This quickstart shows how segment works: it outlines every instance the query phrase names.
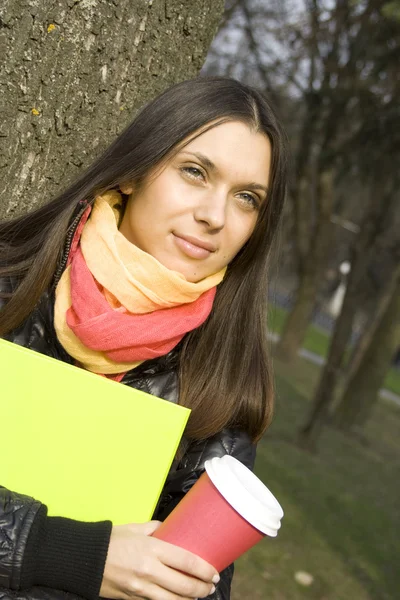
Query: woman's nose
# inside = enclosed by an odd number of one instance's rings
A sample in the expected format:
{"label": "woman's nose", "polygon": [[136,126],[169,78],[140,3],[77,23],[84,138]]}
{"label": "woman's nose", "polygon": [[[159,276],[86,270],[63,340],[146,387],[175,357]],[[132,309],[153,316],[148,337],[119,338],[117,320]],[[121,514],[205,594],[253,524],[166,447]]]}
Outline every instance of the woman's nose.
{"label": "woman's nose", "polygon": [[195,221],[206,224],[209,229],[214,230],[219,230],[224,227],[226,218],[226,208],[227,204],[226,197],[221,194],[209,194],[211,195],[204,196],[196,207],[194,213]]}

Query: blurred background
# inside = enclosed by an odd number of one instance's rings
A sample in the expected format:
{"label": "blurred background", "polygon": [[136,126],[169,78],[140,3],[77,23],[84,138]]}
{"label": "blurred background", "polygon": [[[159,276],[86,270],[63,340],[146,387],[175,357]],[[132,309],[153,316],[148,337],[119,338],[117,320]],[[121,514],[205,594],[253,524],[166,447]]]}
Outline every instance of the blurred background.
{"label": "blurred background", "polygon": [[280,499],[286,514],[278,538],[263,542],[238,562],[233,599],[395,600],[400,597],[399,545],[400,515],[400,105],[400,3],[375,0],[358,1],[334,0],[227,0],[222,23],[210,49],[202,73],[231,76],[265,91],[286,127],[291,149],[291,175],[285,217],[271,265],[269,330],[277,380],[276,418],[259,447],[256,472]]}

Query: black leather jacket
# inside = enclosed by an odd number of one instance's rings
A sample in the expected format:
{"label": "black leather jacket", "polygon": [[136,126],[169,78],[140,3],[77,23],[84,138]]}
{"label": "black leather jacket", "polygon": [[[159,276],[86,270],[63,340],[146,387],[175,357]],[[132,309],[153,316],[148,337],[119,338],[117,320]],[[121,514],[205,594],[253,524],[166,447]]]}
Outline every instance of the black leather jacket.
{"label": "black leather jacket", "polygon": [[[0,600],[79,600],[79,596],[50,588],[38,587],[20,589],[20,575],[25,547],[31,526],[41,505],[38,501],[0,487]],[[211,457],[231,454],[250,468],[254,466],[255,448],[247,434],[237,430],[226,430],[205,441],[188,441],[188,447],[182,460],[171,469],[154,515],[155,519],[163,520],[171,511],[203,472],[205,461]],[[59,344],[53,328],[53,300],[51,292],[47,292],[43,297],[33,312],[23,324],[5,337],[11,341],[66,362],[72,362],[71,358]],[[177,352],[173,351],[167,355],[153,361],[147,361],[124,376],[122,383],[174,402],[178,399]],[[215,600],[229,600],[233,564],[223,572],[215,593],[208,598]],[[0,283],[0,293],[13,291],[13,282],[11,278],[1,278]],[[5,301],[0,298],[0,310]]]}

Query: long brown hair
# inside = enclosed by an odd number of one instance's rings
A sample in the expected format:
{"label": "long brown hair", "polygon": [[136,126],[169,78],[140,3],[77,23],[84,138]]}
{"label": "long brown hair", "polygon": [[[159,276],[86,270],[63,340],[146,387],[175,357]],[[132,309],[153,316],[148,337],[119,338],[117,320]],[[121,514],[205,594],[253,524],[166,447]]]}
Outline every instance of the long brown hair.
{"label": "long brown hair", "polygon": [[212,312],[204,324],[186,336],[180,352],[180,394],[179,403],[193,410],[185,433],[188,437],[200,439],[208,437],[228,426],[246,430],[254,441],[259,439],[270,421],[273,401],[273,383],[267,345],[267,281],[269,253],[282,211],[286,186],[286,141],[280,125],[267,101],[259,92],[232,79],[199,77],[173,86],[146,106],[135,119],[103,154],[74,184],[48,204],[26,215],[0,223],[0,276],[12,275],[20,283],[0,313],[0,336],[17,327],[32,311],[44,291],[54,284],[54,275],[63,254],[66,236],[78,204],[83,198],[92,203],[96,195],[126,182],[140,183],[154,168],[161,164],[188,138],[213,123],[230,120],[241,121],[253,129],[267,135],[271,143],[272,152],[268,198],[262,205],[254,232],[249,240],[230,264],[225,278],[218,288]]}

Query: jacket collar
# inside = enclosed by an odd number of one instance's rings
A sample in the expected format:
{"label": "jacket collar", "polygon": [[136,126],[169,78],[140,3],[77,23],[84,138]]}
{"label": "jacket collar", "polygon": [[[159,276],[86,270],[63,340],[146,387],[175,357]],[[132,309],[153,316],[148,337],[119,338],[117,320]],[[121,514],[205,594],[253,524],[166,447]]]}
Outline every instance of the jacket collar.
{"label": "jacket collar", "polygon": [[53,288],[55,289],[60,279],[63,272],[67,265],[71,247],[75,239],[75,236],[82,221],[85,221],[87,217],[86,214],[90,205],[86,200],[79,202],[74,212],[67,231],[62,255],[58,262],[53,281]]}

